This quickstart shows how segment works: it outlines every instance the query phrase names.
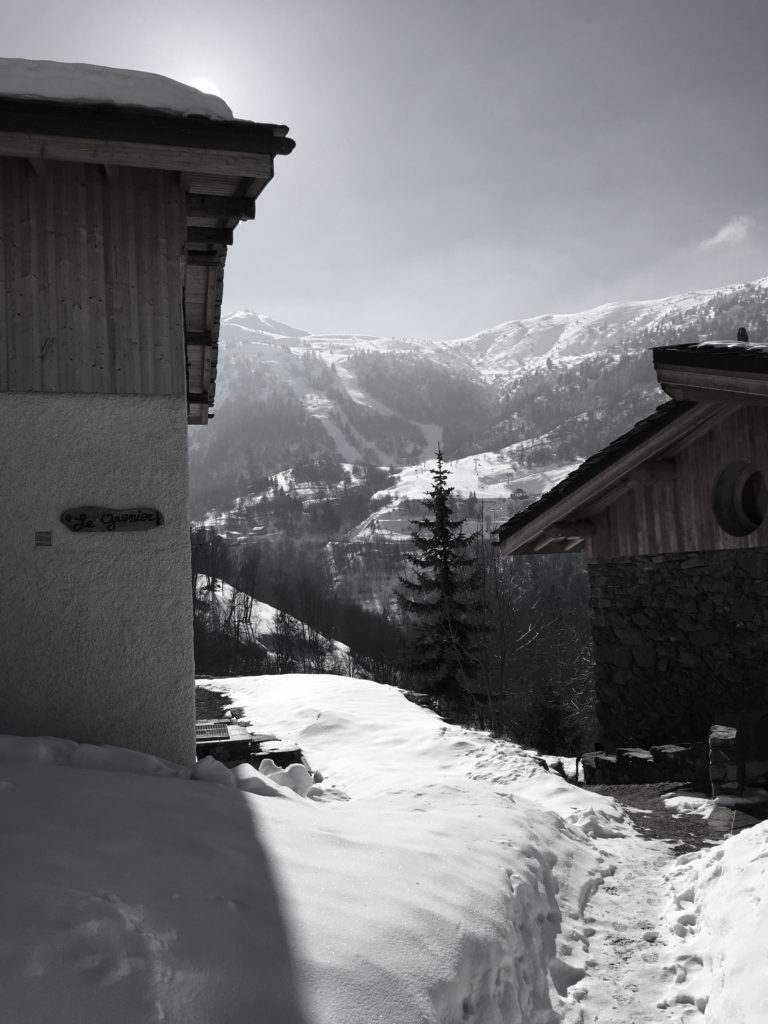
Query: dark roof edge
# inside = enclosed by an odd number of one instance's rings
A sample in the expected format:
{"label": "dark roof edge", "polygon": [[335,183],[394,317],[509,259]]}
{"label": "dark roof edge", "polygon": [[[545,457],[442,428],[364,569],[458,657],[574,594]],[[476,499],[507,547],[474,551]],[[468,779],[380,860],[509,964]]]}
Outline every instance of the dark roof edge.
{"label": "dark roof edge", "polygon": [[183,114],[114,104],[22,99],[0,96],[0,130],[36,135],[44,134],[77,138],[90,138],[142,142],[160,141],[167,145],[274,154],[288,154],[295,148],[295,141],[287,137],[288,126],[234,119],[218,119],[196,114]]}
{"label": "dark roof edge", "polygon": [[698,403],[690,401],[671,400],[658,407],[654,413],[639,422],[607,446],[584,461],[580,466],[528,507],[512,517],[497,530],[500,544],[554,506],[600,475],[633,449],[660,432],[681,417]]}
{"label": "dark roof edge", "polygon": [[652,348],[654,367],[665,366],[674,366],[727,371],[768,373],[768,346],[760,344],[719,342],[712,341],[665,346],[657,346]]}

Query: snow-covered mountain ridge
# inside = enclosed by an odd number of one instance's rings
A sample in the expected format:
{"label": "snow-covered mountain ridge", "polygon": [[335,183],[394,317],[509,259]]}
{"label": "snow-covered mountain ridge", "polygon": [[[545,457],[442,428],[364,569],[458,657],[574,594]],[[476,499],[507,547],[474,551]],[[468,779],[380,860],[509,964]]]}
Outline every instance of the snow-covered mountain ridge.
{"label": "snow-covered mountain ridge", "polygon": [[657,387],[647,349],[655,345],[734,337],[738,326],[746,325],[754,341],[768,341],[768,277],[749,283],[650,300],[611,303],[573,314],[554,314],[509,321],[466,338],[433,341],[354,334],[314,334],[252,311],[231,312],[222,319],[215,421],[204,431],[190,431],[193,515],[231,508],[237,498],[264,493],[275,475],[292,469],[296,481],[319,476],[317,466],[364,464],[404,469],[431,457],[440,441],[450,459],[500,454],[526,468],[557,469],[589,455],[653,409],[664,397]]}
{"label": "snow-covered mountain ridge", "polygon": [[[335,362],[356,351],[396,354],[416,354],[433,358],[454,369],[462,368],[496,380],[500,374],[507,379],[527,370],[546,366],[547,360],[577,360],[599,353],[614,344],[633,340],[636,336],[699,324],[703,310],[714,302],[716,306],[754,291],[767,292],[767,276],[753,282],[700,290],[660,298],[609,303],[575,313],[549,314],[505,322],[464,338],[430,341],[422,339],[384,338],[362,334],[317,334],[291,327],[262,314],[246,310],[225,315],[222,320],[222,337],[225,341],[261,338],[284,344],[292,339]],[[719,322],[713,308],[709,312],[715,334]]]}
{"label": "snow-covered mountain ridge", "polygon": [[[549,360],[579,359],[602,350],[615,343],[629,340],[638,335],[696,323],[703,307],[716,299],[739,293],[743,288],[742,284],[723,288],[703,290],[656,299],[609,303],[578,313],[545,315],[507,322],[452,344],[487,375],[509,374],[513,366],[523,369],[544,365]],[[768,276],[753,283],[763,289],[768,288]]]}

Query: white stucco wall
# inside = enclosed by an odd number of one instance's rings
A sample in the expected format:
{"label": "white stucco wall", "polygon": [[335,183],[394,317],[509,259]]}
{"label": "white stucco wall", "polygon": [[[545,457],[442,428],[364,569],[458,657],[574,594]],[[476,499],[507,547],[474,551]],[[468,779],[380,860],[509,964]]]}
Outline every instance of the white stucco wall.
{"label": "white stucco wall", "polygon": [[[187,764],[194,760],[194,682],[188,504],[186,401],[176,397],[11,393],[0,393],[0,556],[0,731],[24,735],[52,734],[81,741],[122,745]],[[80,505],[159,508],[165,524],[148,532],[73,534],[59,521],[62,510]],[[35,547],[35,531],[51,531],[52,547]]]}

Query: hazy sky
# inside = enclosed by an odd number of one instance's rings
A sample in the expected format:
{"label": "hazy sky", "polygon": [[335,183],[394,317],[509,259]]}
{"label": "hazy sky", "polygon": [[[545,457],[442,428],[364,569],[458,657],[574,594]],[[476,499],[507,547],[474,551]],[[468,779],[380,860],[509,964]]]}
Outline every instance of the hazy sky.
{"label": "hazy sky", "polygon": [[768,2],[764,0],[219,0],[215,3],[160,0],[0,0],[3,25],[0,55],[103,64],[152,71],[195,84],[205,78],[242,118],[288,124],[297,145],[293,155],[277,158],[276,175],[257,203],[256,221],[239,226],[227,265],[224,302],[226,310],[248,307],[309,330],[440,338],[463,336],[512,318],[575,310],[617,299],[646,298],[768,275]]}

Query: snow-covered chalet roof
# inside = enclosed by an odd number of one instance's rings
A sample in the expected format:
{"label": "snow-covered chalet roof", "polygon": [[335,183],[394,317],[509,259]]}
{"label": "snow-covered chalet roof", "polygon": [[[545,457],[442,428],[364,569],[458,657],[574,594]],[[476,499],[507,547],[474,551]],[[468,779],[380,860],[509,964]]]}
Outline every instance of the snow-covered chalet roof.
{"label": "snow-covered chalet roof", "polygon": [[13,58],[0,58],[0,96],[31,100],[48,100],[70,103],[110,105],[147,108],[161,113],[229,120],[233,118],[232,111],[222,99],[161,75],[141,71],[104,67],[87,64]]}

